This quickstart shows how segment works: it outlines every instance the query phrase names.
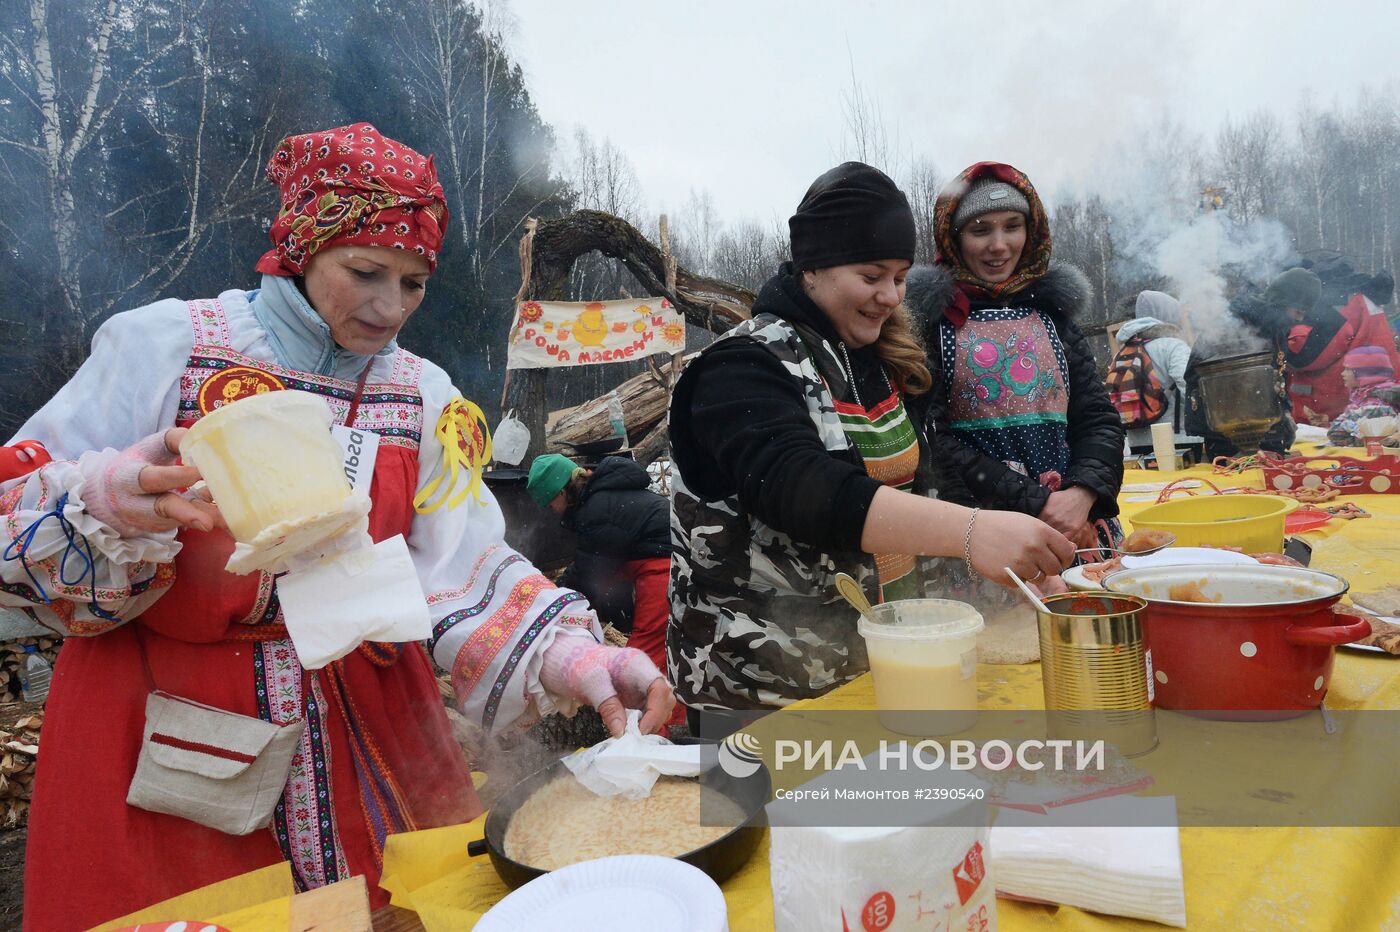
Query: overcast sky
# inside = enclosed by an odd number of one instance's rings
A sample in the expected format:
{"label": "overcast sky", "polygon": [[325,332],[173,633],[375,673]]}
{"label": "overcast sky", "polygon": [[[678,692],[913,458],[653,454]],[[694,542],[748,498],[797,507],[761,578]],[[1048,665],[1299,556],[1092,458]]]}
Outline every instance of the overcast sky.
{"label": "overcast sky", "polygon": [[854,75],[906,152],[931,158],[946,176],[979,159],[1005,160],[1022,169],[1047,193],[1091,184],[1102,161],[1165,111],[1194,131],[1210,134],[1227,115],[1243,117],[1263,107],[1290,118],[1304,93],[1351,105],[1359,88],[1399,81],[1400,6],[1386,0],[1108,2],[1083,0],[968,2],[713,0],[706,2],[512,0],[517,27],[510,41],[541,114],[565,140],[580,123],[598,140],[609,138],[631,156],[651,210],[680,209],[692,188],[710,190],[722,218],[786,219],[811,180],[838,160],[844,127],[842,99]]}

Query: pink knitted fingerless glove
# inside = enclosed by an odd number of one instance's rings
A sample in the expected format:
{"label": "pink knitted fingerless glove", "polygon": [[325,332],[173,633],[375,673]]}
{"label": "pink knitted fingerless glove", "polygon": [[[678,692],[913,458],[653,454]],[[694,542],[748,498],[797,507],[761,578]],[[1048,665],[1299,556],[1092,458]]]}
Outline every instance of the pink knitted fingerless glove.
{"label": "pink knitted fingerless glove", "polygon": [[629,708],[640,708],[644,706],[648,688],[662,675],[647,655],[639,650],[597,643],[590,637],[560,634],[544,653],[540,675],[541,684],[551,693],[570,697],[596,707],[615,695]]}
{"label": "pink knitted fingerless glove", "polygon": [[142,491],[139,482],[140,471],[147,466],[166,466],[176,464],[178,457],[166,448],[165,431],[147,436],[132,446],[119,452],[110,448],[86,453],[79,459],[79,468],[83,478],[82,492],[85,510],[124,537],[135,537],[146,533],[165,531],[178,527],[178,523],[158,516],[154,508],[159,496]]}

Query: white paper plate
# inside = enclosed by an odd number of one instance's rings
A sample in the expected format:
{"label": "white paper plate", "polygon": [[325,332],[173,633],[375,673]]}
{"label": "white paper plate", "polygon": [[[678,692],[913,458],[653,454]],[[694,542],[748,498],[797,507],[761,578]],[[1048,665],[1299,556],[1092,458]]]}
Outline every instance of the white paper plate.
{"label": "white paper plate", "polygon": [[[1120,492],[1133,493],[1161,492],[1171,483],[1167,481],[1160,482],[1126,483],[1120,487]],[[1182,479],[1177,480],[1174,487],[1180,489],[1192,489],[1199,488],[1204,484],[1198,479]]]}
{"label": "white paper plate", "polygon": [[475,927],[475,932],[604,932],[728,932],[726,903],[718,885],[700,869],[676,859],[642,855],[624,855],[586,861],[542,875],[509,894],[485,914]]}
{"label": "white paper plate", "polygon": [[1345,643],[1337,646],[1340,648],[1348,649],[1357,651],[1387,654],[1389,653],[1377,645],[1368,645],[1354,642],[1352,643]]}
{"label": "white paper plate", "polygon": [[1081,591],[1096,590],[1101,589],[1101,585],[1087,580],[1084,575],[1082,566],[1074,566],[1065,570],[1060,574],[1062,579],[1070,590]]}
{"label": "white paper plate", "polygon": [[[1389,652],[1378,646],[1372,645],[1365,645],[1354,642],[1340,645],[1340,647],[1358,651],[1373,652],[1391,656]],[[1368,608],[1362,603],[1353,600],[1354,607],[1366,612],[1392,624],[1400,624],[1400,616],[1385,616]]]}
{"label": "white paper plate", "polygon": [[1246,554],[1217,548],[1199,547],[1170,547],[1156,553],[1144,556],[1125,556],[1122,561],[1125,569],[1136,569],[1160,566],[1215,564],[1258,564],[1258,560]]}
{"label": "white paper plate", "polygon": [[[1168,549],[1146,556],[1127,556],[1123,558],[1123,568],[1130,569],[1157,566],[1215,564],[1257,564],[1258,560],[1245,554],[1215,548],[1182,547]],[[1082,566],[1074,566],[1063,571],[1060,576],[1069,589],[1077,591],[1099,590],[1103,588],[1102,581],[1092,582],[1085,577]]]}

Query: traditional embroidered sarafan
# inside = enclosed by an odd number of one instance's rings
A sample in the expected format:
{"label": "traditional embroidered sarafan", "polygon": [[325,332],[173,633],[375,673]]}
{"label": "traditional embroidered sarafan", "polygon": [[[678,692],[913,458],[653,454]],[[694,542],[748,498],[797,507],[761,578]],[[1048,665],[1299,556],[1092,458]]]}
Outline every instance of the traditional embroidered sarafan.
{"label": "traditional embroidered sarafan", "polygon": [[[85,928],[183,892],[284,859],[290,862],[299,888],[311,888],[363,873],[376,908],[388,902],[378,883],[387,834],[462,822],[482,810],[445,713],[430,656],[420,644],[367,644],[318,672],[303,669],[284,627],[274,579],[263,573],[237,577],[222,570],[234,544],[226,532],[181,531],[173,562],[157,541],[112,541],[92,531],[100,587],[97,603],[113,620],[92,614],[90,585],[58,588],[57,556],[37,553],[30,569],[55,602],[46,606],[30,581],[18,582],[8,562],[0,602],[24,606],[46,622],[72,635],[61,650],[48,707],[27,851],[25,923],[31,929]],[[415,514],[413,494],[438,475],[442,452],[432,428],[454,393],[441,369],[397,348],[375,358],[352,426],[380,435],[371,488],[370,536],[406,535],[436,626],[429,646],[461,691],[463,712],[485,731],[522,725],[559,707],[530,672],[531,660],[563,624],[596,627],[581,595],[555,587],[502,541],[502,516],[488,492],[456,509]],[[64,391],[24,427],[65,458],[105,445],[122,448],[158,426],[189,426],[210,411],[245,394],[296,388],[323,397],[338,422],[348,415],[355,382],[283,368],[268,358],[244,292],[234,291],[215,301],[165,302],[121,316],[99,333],[89,365],[72,382],[91,406],[74,408]],[[269,828],[234,837],[180,818],[139,810],[124,803],[140,746],[147,687],[138,650],[138,626],[156,685],[163,690],[232,712],[275,722],[307,722],[288,781]],[[58,461],[0,494],[4,531],[13,539],[72,485],[72,460]],[[102,415],[113,400],[102,397],[101,380],[144,366],[128,379],[156,411],[128,423]],[[78,445],[54,444],[66,434]]]}

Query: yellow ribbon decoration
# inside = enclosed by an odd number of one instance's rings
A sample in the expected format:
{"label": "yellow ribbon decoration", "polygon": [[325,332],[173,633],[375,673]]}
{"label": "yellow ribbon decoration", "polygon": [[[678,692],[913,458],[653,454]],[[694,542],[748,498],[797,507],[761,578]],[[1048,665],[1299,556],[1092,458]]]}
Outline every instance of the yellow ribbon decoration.
{"label": "yellow ribbon decoration", "polygon": [[[445,407],[435,427],[435,433],[443,448],[443,466],[441,471],[414,496],[413,503],[416,512],[423,514],[430,513],[445,504],[448,510],[456,509],[470,493],[478,503],[485,503],[481,497],[482,475],[493,454],[492,440],[484,413],[476,404],[458,396]],[[464,468],[469,476],[465,487],[453,494],[458,482],[459,472]],[[431,503],[445,475],[449,481]]]}

